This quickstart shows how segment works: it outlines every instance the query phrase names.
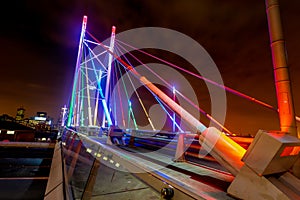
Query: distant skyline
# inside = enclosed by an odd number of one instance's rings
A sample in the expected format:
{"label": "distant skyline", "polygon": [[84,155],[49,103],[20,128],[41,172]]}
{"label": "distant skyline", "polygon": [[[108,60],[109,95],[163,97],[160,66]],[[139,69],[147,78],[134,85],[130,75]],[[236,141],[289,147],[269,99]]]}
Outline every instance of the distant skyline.
{"label": "distant skyline", "polygon": [[[9,115],[11,117],[15,118],[17,115],[17,111],[19,108],[23,108],[25,110],[24,115],[24,119],[37,116],[37,114],[42,112],[43,113],[47,113],[47,116],[53,118],[54,118],[53,116],[49,115],[47,111],[37,111],[34,113],[32,114],[34,115],[28,115],[26,112],[26,108],[25,108],[21,106],[22,107],[19,107],[15,109],[15,113],[11,114],[7,113],[0,113],[0,116],[5,115]],[[54,119],[57,120],[57,118]]]}
{"label": "distant skyline", "polygon": [[[56,120],[59,116],[61,107],[69,103],[77,53],[81,23],[83,15],[88,15],[88,31],[94,34],[99,40],[103,40],[110,36],[110,31],[113,24],[118,28],[116,33],[135,28],[152,26],[169,28],[183,33],[194,39],[206,49],[218,67],[226,85],[277,107],[273,76],[272,61],[269,44],[268,28],[264,0],[242,1],[231,0],[227,1],[183,0],[152,1],[124,0],[99,1],[87,0],[83,1],[77,0],[73,1],[47,0],[42,1],[26,0],[13,0],[3,3],[1,15],[2,27],[0,40],[1,44],[0,91],[0,114],[8,114],[15,117],[17,108],[22,106],[26,109],[25,117],[33,116],[40,111],[44,111]],[[279,125],[277,114],[271,111],[227,93],[228,108],[226,126],[234,132],[255,133],[260,129],[278,129]],[[294,96],[296,114],[300,116],[300,47],[300,23],[300,1],[296,0],[285,1],[281,0],[280,5]]]}

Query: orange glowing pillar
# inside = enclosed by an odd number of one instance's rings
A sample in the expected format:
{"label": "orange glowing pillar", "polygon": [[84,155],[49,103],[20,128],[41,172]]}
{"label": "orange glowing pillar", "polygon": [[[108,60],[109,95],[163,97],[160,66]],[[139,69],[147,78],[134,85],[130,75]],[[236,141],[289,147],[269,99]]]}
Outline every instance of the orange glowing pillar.
{"label": "orange glowing pillar", "polygon": [[285,42],[283,35],[280,16],[279,5],[278,0],[265,0],[269,28],[269,32],[271,48],[273,64],[275,82],[276,88],[277,98],[279,113],[280,125],[281,131],[289,133],[289,134],[297,137],[297,130],[295,118],[294,107],[291,88],[290,79],[289,75],[286,55]]}
{"label": "orange glowing pillar", "polygon": [[161,100],[166,104],[175,112],[185,121],[190,125],[195,128],[196,128],[199,135],[199,141],[208,152],[222,165],[230,172],[234,175],[237,175],[240,169],[244,164],[242,160],[241,160],[246,151],[246,150],[237,143],[215,128],[213,127],[208,127],[208,128],[197,119],[178,104],[171,98],[162,91],[145,77],[138,73],[133,66],[130,65],[119,57],[119,56],[111,51],[95,38],[92,36],[96,41],[112,55],[114,56],[116,60],[126,67],[128,71],[132,73],[142,84],[152,92]]}
{"label": "orange glowing pillar", "polygon": [[184,120],[191,126],[196,128],[198,132],[199,136],[199,141],[204,148],[222,165],[230,172],[234,175],[238,174],[239,170],[245,164],[241,160],[246,151],[246,150],[237,143],[215,128],[211,127],[208,128],[178,104],[171,98],[163,92],[145,77],[138,74],[134,69],[135,68],[130,69],[130,66],[127,65],[127,68],[138,76],[141,83],[156,95],[160,99],[165,103]]}

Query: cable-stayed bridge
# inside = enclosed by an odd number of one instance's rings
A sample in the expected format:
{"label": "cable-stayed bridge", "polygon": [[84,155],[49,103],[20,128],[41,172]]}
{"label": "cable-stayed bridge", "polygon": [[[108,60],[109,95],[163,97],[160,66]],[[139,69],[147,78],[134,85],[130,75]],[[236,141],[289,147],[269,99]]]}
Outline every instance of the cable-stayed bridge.
{"label": "cable-stayed bridge", "polygon": [[[151,54],[151,45],[140,48],[115,36],[116,28],[112,26],[112,34],[108,40],[101,42],[87,30],[87,17],[84,15],[71,97],[68,112],[63,113],[62,128],[62,141],[67,167],[67,175],[71,193],[73,197],[86,199],[93,198],[119,198],[127,192],[136,195],[150,195],[149,199],[155,198],[156,192],[164,199],[255,199],[259,198],[272,199],[295,199],[300,198],[299,162],[300,142],[297,136],[296,121],[300,119],[292,112],[287,112],[283,109],[292,110],[286,103],[290,101],[288,86],[281,86],[283,80],[276,82],[276,88],[278,92],[279,110],[266,103],[223,85],[221,79],[206,76],[173,63],[158,55]],[[213,107],[208,111],[200,107],[188,88],[175,84],[182,76],[178,76],[178,71],[187,74],[206,84],[211,101],[211,107],[216,106],[212,98],[222,98],[222,93],[229,92],[279,113],[281,121],[281,131],[273,132],[259,131],[255,138],[237,136],[224,126],[224,119],[217,114],[215,118]],[[120,181],[113,181],[116,173],[128,172],[135,177],[137,190],[131,189],[127,191],[124,187],[129,181],[121,176],[116,179]],[[277,12],[268,7],[269,25],[273,27],[273,17]],[[284,77],[284,72],[275,59],[274,69]],[[101,177],[106,180],[108,175],[112,179],[110,184],[101,182]],[[148,59],[159,64],[153,65],[142,61]],[[278,41],[271,31],[271,42]],[[77,182],[85,177],[84,186]],[[279,52],[276,42],[273,52]],[[118,185],[122,192],[114,188],[113,184]],[[204,123],[198,119],[205,117]],[[207,60],[207,67],[212,63]],[[160,29],[153,29],[150,31],[160,31]],[[167,71],[166,66],[173,69]],[[151,108],[155,104],[155,108]]]}

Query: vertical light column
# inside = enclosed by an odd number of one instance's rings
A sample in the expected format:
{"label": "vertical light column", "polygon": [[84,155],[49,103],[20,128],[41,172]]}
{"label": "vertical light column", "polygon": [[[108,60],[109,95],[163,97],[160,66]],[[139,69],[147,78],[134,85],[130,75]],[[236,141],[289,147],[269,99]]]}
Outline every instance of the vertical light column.
{"label": "vertical light column", "polygon": [[85,66],[86,72],[86,76],[85,74],[86,80],[86,89],[87,95],[88,111],[88,125],[91,126],[92,126],[92,119],[91,104],[90,91],[89,78],[88,73],[87,66]]}
{"label": "vertical light column", "polygon": [[[173,112],[173,117],[172,122],[173,120],[173,125],[172,132],[175,132],[176,130],[176,114],[174,110]],[[176,90],[174,86],[173,85],[173,90],[172,88],[173,94],[173,100],[175,103],[176,97]]]}
{"label": "vertical light column", "polygon": [[80,89],[78,89],[77,98],[77,104],[75,104],[78,108],[76,120],[76,127],[80,126],[84,126],[85,119],[84,115],[85,117],[84,111],[85,113],[84,96],[84,87],[85,89],[84,80],[84,74],[82,73],[82,69],[80,69],[78,77],[80,77],[78,83]]}
{"label": "vertical light column", "polygon": [[62,119],[61,126],[64,127],[65,126],[65,122],[67,114],[67,108],[65,104],[64,107],[62,109]]}
{"label": "vertical light column", "polygon": [[77,58],[75,71],[74,76],[73,86],[71,99],[69,113],[67,124],[67,126],[71,126],[73,118],[74,112],[75,97],[77,88],[77,85],[78,73],[80,69],[80,65],[82,54],[83,45],[83,41],[85,34],[87,22],[87,16],[84,16],[83,19],[81,33],[79,42],[79,46]]}
{"label": "vertical light column", "polygon": [[289,73],[288,68],[286,55],[285,42],[283,34],[282,29],[278,0],[265,0],[269,28],[269,32],[271,48],[273,64],[274,75],[276,88],[277,98],[279,113],[280,125],[281,131],[289,133],[289,134],[297,137],[297,130],[295,117],[294,106],[292,95]]}
{"label": "vertical light column", "polygon": [[[111,73],[111,72],[113,56],[111,53],[109,53],[108,58],[108,64],[107,75],[105,91],[105,99],[107,106],[108,104],[109,86],[110,83]],[[116,28],[117,27],[113,26],[110,40],[110,45],[109,50],[110,52],[114,52],[115,33]],[[105,127],[105,121],[106,117],[110,119],[106,119],[109,121],[111,121],[110,116],[106,116],[105,112],[103,115],[102,127]],[[108,122],[108,126],[110,126],[113,124],[109,124]]]}
{"label": "vertical light column", "polygon": [[[110,117],[110,113],[106,103],[105,99],[100,100],[102,101],[103,109],[104,109],[104,113],[107,117],[107,121],[109,127],[110,126],[112,125],[112,121]],[[104,127],[103,125],[102,127]],[[105,121],[104,122],[105,124]]]}
{"label": "vertical light column", "polygon": [[131,114],[132,118],[136,131],[137,129],[138,131],[138,128],[135,118],[132,108],[132,104],[130,100],[128,101],[129,105],[129,118]]}
{"label": "vertical light column", "polygon": [[99,73],[99,77],[97,79],[97,86],[99,89],[99,91],[97,91],[96,100],[96,102],[94,103],[96,103],[94,111],[94,126],[96,126],[97,119],[98,113],[99,95],[100,97],[101,84],[102,72],[100,69]]}

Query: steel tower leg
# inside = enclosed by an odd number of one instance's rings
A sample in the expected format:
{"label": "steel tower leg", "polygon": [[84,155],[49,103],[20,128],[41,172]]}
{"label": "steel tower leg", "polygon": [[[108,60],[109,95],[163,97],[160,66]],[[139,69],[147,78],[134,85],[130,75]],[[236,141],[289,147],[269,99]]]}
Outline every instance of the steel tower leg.
{"label": "steel tower leg", "polygon": [[286,132],[293,136],[297,137],[297,131],[292,93],[289,74],[286,55],[285,42],[282,29],[278,0],[265,0],[266,6],[266,11],[268,20],[270,41],[272,54],[273,65],[275,81],[277,97],[278,107],[279,111],[280,127],[282,132]]}
{"label": "steel tower leg", "polygon": [[[80,65],[82,54],[83,45],[83,41],[85,34],[87,22],[87,16],[84,16],[83,19],[81,33],[80,37],[78,53],[77,57],[75,73],[74,75],[74,79],[72,93],[70,105],[69,114],[67,124],[67,126],[71,126],[73,118],[74,113],[75,99],[76,99],[75,97],[77,86],[77,82],[78,76],[77,78],[80,69]],[[73,123],[75,123],[74,121]]]}
{"label": "steel tower leg", "polygon": [[[111,72],[113,56],[110,52],[109,54],[108,61],[107,77],[106,81],[105,94],[105,100],[107,105],[108,105],[109,85],[110,84]],[[117,27],[113,26],[112,29],[109,51],[112,52],[114,52],[115,33],[116,28]],[[103,116],[102,127],[105,127],[105,121],[106,117],[110,119],[108,119],[108,127],[112,125],[112,124],[109,123],[111,122],[111,118],[110,115],[106,115],[106,113],[104,113]]]}
{"label": "steel tower leg", "polygon": [[[300,133],[297,133],[296,118],[294,108],[293,98],[288,68],[286,55],[285,42],[282,29],[280,14],[279,5],[278,0],[265,0],[266,6],[266,10],[268,19],[269,31],[271,47],[273,64],[275,81],[279,113],[280,125],[281,131],[286,132],[293,136],[300,138]],[[299,179],[300,175],[300,158],[294,166],[293,170],[295,174]]]}

